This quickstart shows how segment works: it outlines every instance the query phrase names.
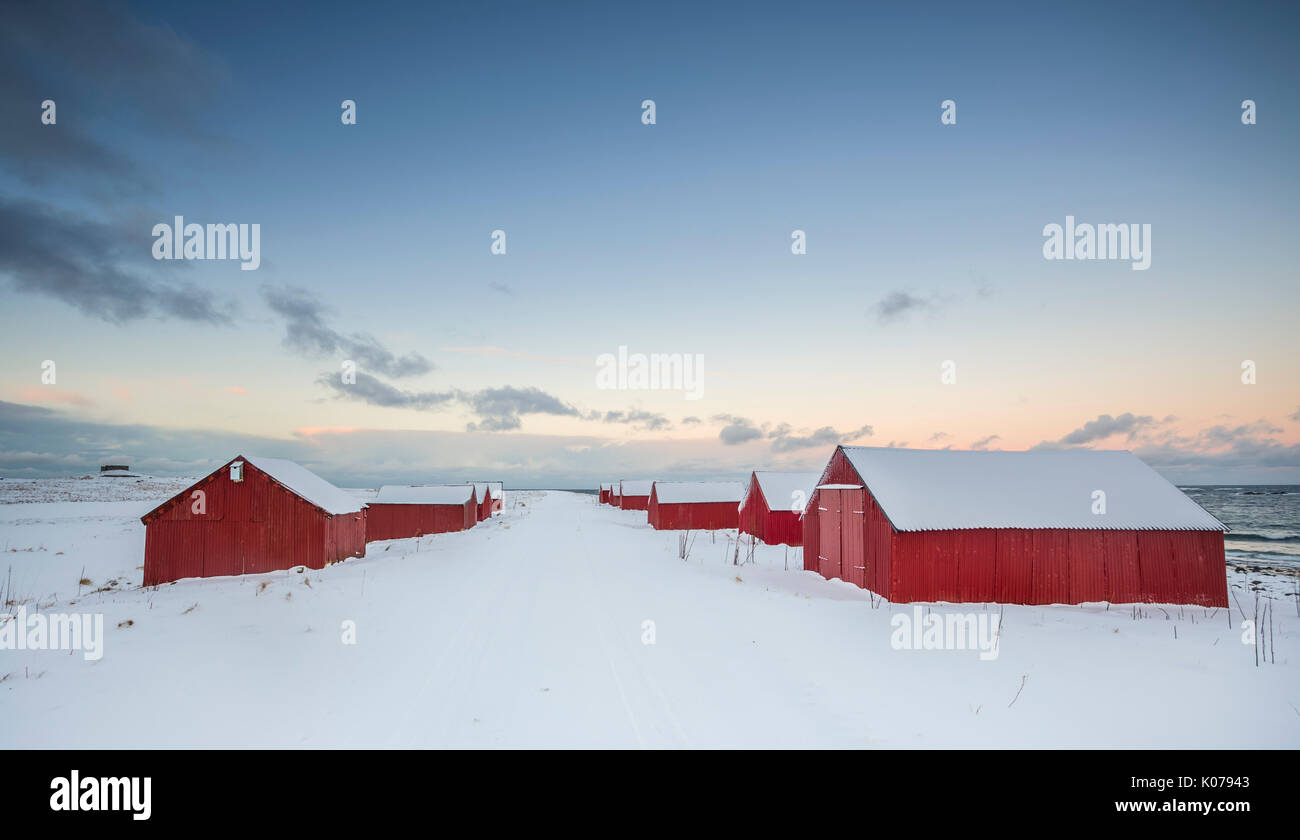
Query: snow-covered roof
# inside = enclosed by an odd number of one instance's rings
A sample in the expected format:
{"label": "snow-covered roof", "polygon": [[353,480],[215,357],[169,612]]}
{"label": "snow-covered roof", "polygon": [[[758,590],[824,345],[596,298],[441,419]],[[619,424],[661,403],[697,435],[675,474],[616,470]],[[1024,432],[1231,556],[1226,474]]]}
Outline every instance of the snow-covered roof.
{"label": "snow-covered roof", "polygon": [[795,502],[800,502],[799,511],[807,503],[820,476],[818,472],[791,472],[755,471],[754,474],[769,510],[792,510]]}
{"label": "snow-covered roof", "polygon": [[665,482],[655,481],[654,486],[654,493],[659,503],[664,504],[717,503],[721,502],[738,503],[744,496],[744,485],[739,482]]}
{"label": "snow-covered roof", "polygon": [[296,494],[332,515],[358,512],[366,505],[361,500],[328,482],[300,465],[289,460],[259,457],[245,456],[244,460]]}
{"label": "snow-covered roof", "polygon": [[620,495],[635,496],[649,496],[654,480],[624,480],[620,482],[621,487],[620,491]]}
{"label": "snow-covered roof", "polygon": [[402,486],[384,485],[371,504],[413,504],[436,505],[462,505],[473,498],[473,488],[469,485],[413,486]]}
{"label": "snow-covered roof", "polygon": [[[1129,451],[1080,450],[984,451],[923,450],[871,447],[842,447],[844,453],[897,531],[914,531],[986,528],[1048,528],[1124,530],[1227,530],[1225,526]],[[1104,492],[1105,513],[1094,513],[1096,491]]]}

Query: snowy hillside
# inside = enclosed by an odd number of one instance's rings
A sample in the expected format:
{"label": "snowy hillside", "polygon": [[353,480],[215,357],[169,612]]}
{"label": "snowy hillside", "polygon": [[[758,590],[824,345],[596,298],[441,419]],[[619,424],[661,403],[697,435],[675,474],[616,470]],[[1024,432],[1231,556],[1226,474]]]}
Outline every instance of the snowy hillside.
{"label": "snowy hillside", "polygon": [[[802,571],[800,550],[760,546],[752,563],[725,532],[695,534],[688,560],[679,559],[678,533],[651,531],[644,512],[614,510],[581,493],[521,491],[510,494],[505,512],[465,532],[369,544],[367,556],[318,571],[291,570],[247,577],[195,580],[141,590],[144,530],[137,517],[174,489],[159,482],[154,498],[0,504],[1,579],[16,598],[49,611],[103,613],[106,636],[101,660],[66,651],[0,650],[0,747],[297,746],[627,747],[1116,746],[1300,747],[1300,618],[1278,582],[1273,623],[1277,663],[1255,666],[1255,648],[1242,643],[1239,612],[1169,607],[988,607],[1002,619],[996,659],[968,650],[897,650],[891,643],[896,615],[913,616],[913,606],[884,604],[859,588]],[[1255,605],[1249,582],[1234,575],[1232,592],[1248,613]],[[934,610],[986,612],[980,604]],[[48,500],[69,490],[49,481]],[[348,626],[355,627],[355,644],[343,643]]]}

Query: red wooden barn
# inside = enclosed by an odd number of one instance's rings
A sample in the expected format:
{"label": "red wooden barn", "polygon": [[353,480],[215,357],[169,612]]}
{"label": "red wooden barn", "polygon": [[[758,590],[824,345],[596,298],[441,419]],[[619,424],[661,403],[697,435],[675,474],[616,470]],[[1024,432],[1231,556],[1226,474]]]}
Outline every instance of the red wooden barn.
{"label": "red wooden barn", "polygon": [[607,483],[602,483],[599,485],[598,498],[599,503],[606,504],[610,502],[610,492],[611,485]]}
{"label": "red wooden barn", "polygon": [[464,530],[474,526],[478,513],[473,485],[453,485],[449,486],[382,486],[374,500],[369,502],[367,513],[367,542],[405,538]]}
{"label": "red wooden barn", "polygon": [[839,447],[830,460],[803,516],[805,568],[864,587],[896,603],[928,601],[1048,604],[1153,602],[1227,607],[1228,600],[1222,523],[1128,451],[1045,450],[1002,452]]}
{"label": "red wooden barn", "polygon": [[344,558],[364,556],[366,538],[366,507],[361,501],[292,461],[240,456],[141,517],[146,527],[144,585],[151,586],[184,578],[259,573],[300,566],[318,569]]}
{"label": "red wooden barn", "polygon": [[812,495],[819,478],[819,473],[756,471],[752,473],[739,509],[739,531],[752,535],[767,544],[802,545],[802,525],[800,515]]}
{"label": "red wooden barn", "polygon": [[491,512],[502,512],[504,508],[504,491],[502,482],[486,482],[491,498]]}
{"label": "red wooden barn", "polygon": [[621,507],[621,482],[613,482],[610,487],[609,500],[609,504],[615,507]]}
{"label": "red wooden barn", "polygon": [[474,482],[472,485],[475,489],[478,501],[478,512],[477,517],[478,521],[489,519],[494,508],[493,506],[494,502],[490,486],[488,482]]}
{"label": "red wooden barn", "polygon": [[638,480],[634,481],[624,480],[619,483],[618,504],[621,509],[628,510],[648,510],[650,492],[654,482],[650,480]]}
{"label": "red wooden barn", "polygon": [[744,491],[744,485],[738,482],[665,482],[655,481],[652,487],[647,508],[649,525],[658,530],[715,530],[736,528],[738,524],[738,506]]}

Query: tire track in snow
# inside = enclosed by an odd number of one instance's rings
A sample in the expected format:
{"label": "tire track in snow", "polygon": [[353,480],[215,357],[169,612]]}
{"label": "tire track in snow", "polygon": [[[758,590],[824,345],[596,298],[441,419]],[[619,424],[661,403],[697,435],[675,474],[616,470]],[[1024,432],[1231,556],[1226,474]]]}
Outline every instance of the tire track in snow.
{"label": "tire track in snow", "polygon": [[[600,574],[593,571],[593,564],[583,528],[583,510],[578,508],[577,530],[583,558],[582,579],[589,593],[589,610],[626,709],[642,748],[646,746],[639,724],[628,700],[624,681],[619,675],[614,660],[613,649],[602,625],[616,626],[616,622],[599,606],[610,601],[598,592]],[[630,652],[623,648],[621,659],[629,664],[643,689],[641,693],[644,700],[653,701],[670,726],[656,728],[664,734],[676,736],[676,746],[694,746],[682,727],[668,699],[658,684],[641,664],[636,651]]]}

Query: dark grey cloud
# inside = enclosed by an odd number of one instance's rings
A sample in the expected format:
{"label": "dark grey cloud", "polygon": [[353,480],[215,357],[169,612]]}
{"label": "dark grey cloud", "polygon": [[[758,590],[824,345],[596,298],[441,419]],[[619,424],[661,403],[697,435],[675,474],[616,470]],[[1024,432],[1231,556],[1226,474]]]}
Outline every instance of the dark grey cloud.
{"label": "dark grey cloud", "polygon": [[971,449],[985,449],[994,441],[1000,439],[1000,436],[996,434],[992,434],[973,442],[970,446]]}
{"label": "dark grey cloud", "polygon": [[[147,190],[147,175],[130,157],[98,140],[96,128],[102,123],[152,136],[163,133],[195,140],[211,140],[214,136],[203,128],[212,102],[218,102],[231,77],[226,67],[217,58],[166,25],[146,24],[123,4],[71,0],[67,2],[13,2],[0,4],[0,97],[10,112],[0,123],[0,167],[35,185],[58,179],[75,180],[80,186],[122,193]],[[56,101],[58,122],[52,127],[40,122],[40,103],[47,98]]]}
{"label": "dark grey cloud", "polygon": [[582,416],[578,409],[535,387],[517,388],[511,385],[472,392],[458,392],[458,398],[469,406],[479,419],[466,427],[471,431],[505,431],[521,428],[521,415],[542,414],[565,416]]}
{"label": "dark grey cloud", "polygon": [[763,431],[747,419],[725,415],[718,415],[719,418],[725,416],[727,425],[723,427],[719,433],[719,439],[726,445],[738,445],[763,437]]}
{"label": "dark grey cloud", "polygon": [[626,411],[608,411],[601,418],[603,422],[630,425],[649,431],[671,428],[672,422],[664,415],[638,409],[631,409]]}
{"label": "dark grey cloud", "polygon": [[303,289],[263,287],[261,292],[269,307],[285,320],[286,333],[283,342],[286,347],[309,356],[336,355],[356,362],[359,369],[395,378],[423,374],[434,370],[434,364],[423,356],[414,352],[398,357],[372,336],[358,333],[344,334],[326,324],[326,310],[323,304]]}
{"label": "dark grey cloud", "polygon": [[333,390],[338,396],[381,407],[423,410],[433,410],[446,407],[459,397],[455,392],[418,391],[402,390],[362,371],[356,371],[355,382],[345,383],[341,373],[322,373],[317,379],[317,383]]}
{"label": "dark grey cloud", "polygon": [[1064,446],[1080,446],[1110,437],[1117,434],[1126,434],[1131,441],[1139,431],[1156,423],[1155,418],[1145,415],[1139,416],[1127,411],[1116,417],[1106,414],[1102,414],[1054,442],[1044,441],[1034,448],[1048,448]]}
{"label": "dark grey cloud", "polygon": [[681,420],[682,425],[695,425],[699,424],[703,422],[700,417],[692,416],[688,416]]}
{"label": "dark grey cloud", "polygon": [[225,324],[231,320],[231,306],[217,302],[212,294],[191,284],[166,283],[146,275],[158,270],[146,243],[123,235],[119,229],[93,219],[58,211],[44,203],[0,198],[0,275],[7,277],[14,291],[57,299],[93,317],[117,324],[149,317],[169,317],[194,322]]}
{"label": "dark grey cloud", "polygon": [[949,438],[950,434],[940,431],[932,434],[927,440],[927,442],[934,443]]}
{"label": "dark grey cloud", "polygon": [[903,319],[916,311],[934,308],[933,302],[902,291],[895,291],[890,293],[873,305],[872,310],[880,323],[886,323]]}
{"label": "dark grey cloud", "polygon": [[773,441],[772,450],[776,452],[788,452],[808,448],[832,446],[853,441],[874,434],[872,425],[865,425],[858,429],[842,433],[830,426],[823,427],[805,434],[795,434],[789,425],[783,423],[767,434]]}

